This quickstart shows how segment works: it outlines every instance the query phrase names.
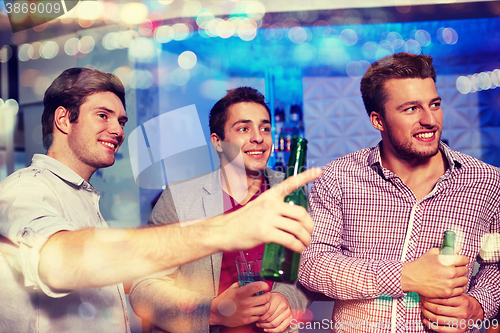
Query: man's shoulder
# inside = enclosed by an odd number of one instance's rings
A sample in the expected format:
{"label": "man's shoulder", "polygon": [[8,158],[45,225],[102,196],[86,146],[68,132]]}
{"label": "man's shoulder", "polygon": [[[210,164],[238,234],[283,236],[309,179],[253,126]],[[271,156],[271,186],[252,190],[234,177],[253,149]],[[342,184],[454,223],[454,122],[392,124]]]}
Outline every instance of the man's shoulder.
{"label": "man's shoulder", "polygon": [[212,178],[216,178],[218,170],[211,172],[202,174],[192,178],[170,182],[167,186],[168,187],[182,187],[197,186],[201,186],[211,179]]}
{"label": "man's shoulder", "polygon": [[358,168],[365,167],[369,166],[369,158],[372,153],[378,147],[369,147],[351,153],[344,156],[336,159],[327,164],[323,168],[323,172],[331,172],[340,173],[351,170],[357,170]]}
{"label": "man's shoulder", "polygon": [[37,185],[37,184],[46,183],[51,174],[47,169],[34,166],[30,164],[30,166],[17,170],[7,177],[0,182],[0,189],[3,189],[15,187],[29,186],[33,187]]}
{"label": "man's shoulder", "polygon": [[457,151],[452,151],[452,155],[456,163],[459,163],[460,169],[464,174],[468,174],[477,176],[482,178],[486,177],[490,177],[496,181],[500,181],[500,170],[498,167],[491,165],[476,158],[461,152]]}
{"label": "man's shoulder", "polygon": [[264,170],[264,174],[270,186],[272,187],[283,181],[285,177],[285,174],[282,172],[273,170],[269,168],[267,168]]}

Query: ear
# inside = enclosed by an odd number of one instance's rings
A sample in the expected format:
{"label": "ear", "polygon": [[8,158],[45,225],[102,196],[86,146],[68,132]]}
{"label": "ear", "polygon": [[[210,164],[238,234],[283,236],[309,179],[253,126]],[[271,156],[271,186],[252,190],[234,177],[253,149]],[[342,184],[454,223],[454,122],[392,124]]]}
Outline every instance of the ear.
{"label": "ear", "polygon": [[370,114],[370,121],[373,127],[378,130],[382,132],[384,131],[384,123],[382,115],[379,112],[373,111]]}
{"label": "ear", "polygon": [[220,138],[216,133],[212,133],[210,137],[210,138],[215,150],[219,153],[222,153],[223,151],[221,143],[222,140]]}
{"label": "ear", "polygon": [[65,108],[61,106],[60,106],[55,110],[54,119],[54,130],[56,129],[65,134],[68,134],[69,129],[70,125],[70,116],[69,111]]}

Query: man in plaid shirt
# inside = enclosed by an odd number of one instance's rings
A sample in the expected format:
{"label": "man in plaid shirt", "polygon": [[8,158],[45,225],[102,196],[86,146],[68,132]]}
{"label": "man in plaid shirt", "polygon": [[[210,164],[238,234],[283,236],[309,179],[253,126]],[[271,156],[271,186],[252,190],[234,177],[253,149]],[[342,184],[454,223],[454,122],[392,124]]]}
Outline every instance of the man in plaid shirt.
{"label": "man in plaid shirt", "polygon": [[[480,267],[478,273],[473,277],[474,262],[478,256],[486,234],[500,232],[500,173],[498,169],[464,154],[452,150],[440,141],[443,114],[435,84],[436,74],[430,56],[399,53],[382,59],[372,64],[361,81],[362,97],[372,125],[381,132],[382,140],[377,147],[364,149],[333,161],[324,167],[323,174],[313,185],[310,197],[310,212],[315,224],[311,246],[303,253],[299,281],[310,290],[322,293],[335,299],[331,328],[333,332],[478,332],[480,327],[496,314],[500,304],[500,274],[497,264],[478,260]],[[454,230],[457,235],[456,247],[458,254],[452,257],[453,261],[445,263],[439,253],[444,230]]]}

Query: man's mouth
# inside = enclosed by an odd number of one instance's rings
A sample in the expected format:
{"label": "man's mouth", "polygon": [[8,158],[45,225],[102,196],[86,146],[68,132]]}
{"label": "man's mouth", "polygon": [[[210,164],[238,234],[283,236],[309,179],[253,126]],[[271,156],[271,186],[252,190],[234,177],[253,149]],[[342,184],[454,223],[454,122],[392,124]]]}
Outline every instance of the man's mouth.
{"label": "man's mouth", "polygon": [[116,148],[116,144],[110,142],[100,141],[99,141],[101,144],[106,146],[114,150]]}
{"label": "man's mouth", "polygon": [[419,133],[415,135],[413,135],[417,138],[426,139],[430,138],[434,136],[435,132],[427,132],[425,133]]}
{"label": "man's mouth", "polygon": [[252,155],[260,155],[264,154],[265,151],[248,151],[244,153],[247,153],[245,154]]}

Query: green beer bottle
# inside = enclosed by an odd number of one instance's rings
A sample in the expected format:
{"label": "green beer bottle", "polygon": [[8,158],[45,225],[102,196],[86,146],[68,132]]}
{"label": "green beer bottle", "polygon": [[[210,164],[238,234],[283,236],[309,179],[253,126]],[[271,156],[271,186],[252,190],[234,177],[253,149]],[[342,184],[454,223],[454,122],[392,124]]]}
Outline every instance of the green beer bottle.
{"label": "green beer bottle", "polygon": [[[288,249],[283,246],[274,243],[270,243],[265,245],[261,268],[261,277],[267,280],[291,283],[295,282],[297,278],[301,254]],[[285,178],[298,174],[305,170],[306,160],[307,141],[303,138],[298,137],[293,139],[291,146],[291,150],[289,159],[285,174]],[[292,205],[299,205],[308,210],[308,203],[305,186],[284,197],[284,201]]]}
{"label": "green beer bottle", "polygon": [[454,255],[455,253],[455,240],[456,236],[455,232],[454,232],[450,230],[445,230],[443,236],[443,240],[440,254],[445,255]]}

